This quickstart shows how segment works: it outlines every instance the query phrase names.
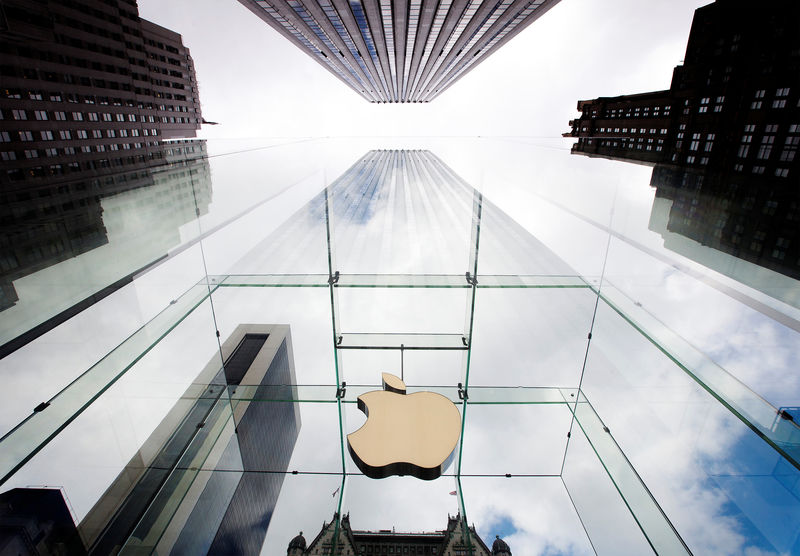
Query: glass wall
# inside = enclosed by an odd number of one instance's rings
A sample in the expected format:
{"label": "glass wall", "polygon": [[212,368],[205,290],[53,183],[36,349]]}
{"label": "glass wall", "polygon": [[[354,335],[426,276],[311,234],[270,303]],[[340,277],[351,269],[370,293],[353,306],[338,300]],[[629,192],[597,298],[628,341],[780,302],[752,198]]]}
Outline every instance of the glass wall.
{"label": "glass wall", "polygon": [[[793,368],[799,310],[769,289],[758,290],[673,251],[649,228],[654,197],[645,168],[572,156],[561,143],[493,140],[309,140],[284,145],[210,145],[201,159],[206,193],[190,200],[176,177],[156,182],[190,204],[186,218],[167,237],[151,224],[171,202],[154,190],[130,191],[131,198],[105,210],[119,222],[107,252],[78,253],[69,264],[99,267],[91,290],[74,290],[74,273],[58,266],[30,275],[61,304],[73,304],[133,273],[130,281],[78,307],[77,314],[22,342],[0,361],[6,385],[1,456],[3,487],[61,486],[85,543],[101,553],[107,508],[127,507],[131,518],[117,526],[128,550],[190,553],[186,530],[215,530],[223,509],[203,521],[194,510],[208,497],[231,500],[243,477],[277,475],[261,553],[281,555],[300,530],[309,544],[339,530],[416,532],[448,530],[450,516],[459,530],[489,546],[498,534],[516,554],[789,553],[799,550],[798,427],[787,417],[799,403]],[[358,396],[382,388],[382,372],[402,377],[409,395],[428,390],[442,395],[458,409],[460,429],[452,462],[429,482],[406,475],[372,480],[352,460],[347,438],[367,421]],[[268,357],[291,360],[294,378],[267,382],[278,374],[265,358],[260,378],[231,385],[224,372],[243,326],[287,326],[290,343]],[[296,415],[297,429],[283,462],[248,460],[241,415],[259,406],[263,429],[279,436],[289,428],[281,415]],[[8,312],[10,341],[34,329]],[[41,323],[53,318],[55,303],[30,311]],[[349,550],[327,541],[332,553]],[[161,239],[140,238],[142,228]]]}

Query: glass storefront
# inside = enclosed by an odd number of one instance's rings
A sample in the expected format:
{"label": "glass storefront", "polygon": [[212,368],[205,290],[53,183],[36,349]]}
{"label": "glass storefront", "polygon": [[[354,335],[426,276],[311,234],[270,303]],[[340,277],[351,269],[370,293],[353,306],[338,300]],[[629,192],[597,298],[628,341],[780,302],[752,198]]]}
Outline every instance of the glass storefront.
{"label": "glass storefront", "polygon": [[[282,554],[299,530],[310,542],[331,519],[359,530],[436,531],[456,515],[490,546],[498,534],[516,554],[784,554],[800,552],[800,431],[792,418],[800,393],[796,349],[800,327],[800,286],[796,280],[695,243],[688,254],[652,222],[660,207],[646,167],[571,155],[563,140],[425,139],[321,139],[287,143],[199,142],[196,157],[151,171],[153,184],[97,198],[106,237],[99,245],[13,280],[17,301],[1,312],[3,344],[30,335],[0,361],[5,394],[0,408],[2,488],[60,487],[84,539],[103,505],[122,498],[120,476],[158,476],[156,488],[124,535],[125,551],[181,552],[180,528],[192,523],[190,500],[203,498],[203,485],[226,498],[248,476],[282,475],[270,484],[275,501],[264,517],[266,536],[261,554]],[[363,475],[348,453],[347,436],[367,421],[357,397],[380,387],[384,371],[403,378],[409,393],[432,390],[455,403],[463,424],[452,463],[434,481],[398,476],[376,480]],[[294,383],[225,382],[226,343],[242,325],[289,325],[292,346],[274,356],[292,358]],[[261,426],[276,436],[293,427],[288,463],[251,462],[235,442],[243,410],[270,403]],[[196,433],[169,423],[199,407],[208,411]],[[163,460],[164,449],[178,440],[184,443],[173,459]],[[74,315],[60,323],[51,320],[72,307]]]}

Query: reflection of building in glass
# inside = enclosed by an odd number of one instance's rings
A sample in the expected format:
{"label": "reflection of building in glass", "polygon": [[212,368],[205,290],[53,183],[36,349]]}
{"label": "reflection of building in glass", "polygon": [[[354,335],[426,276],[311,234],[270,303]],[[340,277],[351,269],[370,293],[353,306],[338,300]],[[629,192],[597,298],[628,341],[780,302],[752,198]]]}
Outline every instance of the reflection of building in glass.
{"label": "reflection of building in glass", "polygon": [[314,0],[310,1],[262,0],[239,0],[249,9],[367,100],[374,102],[426,102],[432,100],[502,45],[556,4],[558,0],[483,2],[467,0],[447,0],[437,4],[433,3],[366,0]]}
{"label": "reflection of building in glass", "polygon": [[301,425],[298,406],[290,402],[296,381],[290,332],[288,325],[240,325],[222,346],[225,363],[221,371],[217,359],[212,360],[78,527],[91,554],[110,554],[123,547],[165,554],[257,554],[264,540]]}
{"label": "reflection of building in glass", "polygon": [[57,489],[43,488],[17,488],[0,494],[0,554],[24,556],[80,554],[84,551],[82,543],[69,509],[61,491]]}
{"label": "reflection of building in glass", "polygon": [[[132,275],[161,258],[180,242],[179,227],[207,212],[211,197],[211,183],[205,142],[198,140],[159,142],[148,151],[158,154],[155,159],[142,162],[125,162],[113,172],[99,177],[93,170],[81,170],[68,176],[51,176],[6,184],[0,196],[0,311],[19,305],[15,318],[18,328],[2,335],[4,341],[43,325],[31,338],[43,333],[83,308],[130,282]],[[35,300],[20,299],[12,282],[27,277],[34,281],[36,273],[72,258],[86,258],[90,252],[102,246],[109,246],[109,242],[124,242],[128,248],[117,257],[113,265],[96,266],[87,258],[87,270],[81,270],[83,278],[75,281],[77,291],[71,293],[63,289],[52,293],[46,310],[28,310],[24,304]],[[0,353],[7,354],[22,343],[0,346]]]}
{"label": "reflection of building in glass", "polygon": [[287,556],[301,556],[321,553],[326,554],[332,553],[333,540],[338,530],[338,542],[337,553],[341,554],[376,555],[381,554],[430,555],[452,556],[462,554],[473,554],[477,556],[488,556],[492,555],[511,556],[508,546],[500,538],[496,539],[491,550],[485,545],[473,527],[469,527],[469,532],[464,534],[459,516],[448,516],[447,529],[439,531],[418,533],[403,533],[392,530],[370,531],[352,530],[349,515],[344,515],[341,520],[337,520],[337,516],[330,522],[323,523],[322,529],[307,547],[302,532],[288,543]]}
{"label": "reflection of building in glass", "polygon": [[740,0],[718,1],[696,11],[683,65],[675,68],[670,90],[579,101],[580,117],[570,122],[572,129],[566,136],[578,137],[573,153],[655,165],[651,182],[657,189],[656,196],[672,201],[666,229],[707,246],[795,278],[800,278],[800,192],[796,186],[800,170],[800,56],[800,6],[794,1],[772,0],[754,11],[751,4]]}

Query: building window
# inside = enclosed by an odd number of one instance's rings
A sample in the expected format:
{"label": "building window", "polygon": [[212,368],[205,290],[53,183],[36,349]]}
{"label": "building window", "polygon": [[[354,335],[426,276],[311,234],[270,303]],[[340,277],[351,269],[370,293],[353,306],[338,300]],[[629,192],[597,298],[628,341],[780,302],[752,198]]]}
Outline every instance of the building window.
{"label": "building window", "polygon": [[789,170],[786,168],[776,168],[775,171],[775,176],[778,177],[787,177],[788,175]]}
{"label": "building window", "polygon": [[766,90],[757,90],[754,95],[756,99],[759,99],[764,98]]}
{"label": "building window", "polygon": [[13,110],[12,111],[12,116],[14,120],[27,120],[27,114],[25,110],[15,109]]}
{"label": "building window", "polygon": [[755,101],[751,103],[751,107],[750,105],[751,110],[756,110],[761,108],[762,106],[762,102],[760,101]]}
{"label": "building window", "polygon": [[52,140],[54,139],[53,132],[48,130],[49,131],[41,131],[40,133],[41,139],[47,141]]}
{"label": "building window", "polygon": [[790,91],[790,88],[786,87],[788,88],[777,88],[775,96],[778,97],[787,97]]}
{"label": "building window", "polygon": [[19,131],[19,136],[21,141],[33,141],[33,133],[30,131]]}
{"label": "building window", "polygon": [[772,108],[784,108],[786,105],[786,100],[782,99],[775,99],[772,104]]}
{"label": "building window", "polygon": [[50,119],[48,117],[47,111],[41,110],[36,110],[35,112],[34,110],[35,119],[38,120],[42,121]]}

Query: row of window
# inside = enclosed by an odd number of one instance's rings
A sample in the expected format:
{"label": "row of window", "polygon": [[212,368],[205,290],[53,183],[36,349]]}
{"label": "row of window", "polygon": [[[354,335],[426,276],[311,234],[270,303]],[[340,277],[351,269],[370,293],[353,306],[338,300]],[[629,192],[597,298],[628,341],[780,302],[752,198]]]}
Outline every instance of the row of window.
{"label": "row of window", "polygon": [[[776,98],[772,101],[771,106],[774,109],[780,109],[787,106],[787,98],[790,92],[790,88],[786,87],[776,89],[775,96]],[[750,107],[753,110],[757,110],[762,108],[766,92],[765,88],[755,91],[754,98],[756,99],[752,101]],[[798,100],[798,106],[800,106],[800,100]]]}
{"label": "row of window", "polygon": [[[599,133],[611,133],[612,131],[615,133],[627,133],[634,134],[638,133],[643,134],[648,133],[651,135],[655,135],[657,131],[662,135],[667,135],[667,128],[661,128],[658,130],[655,128],[629,128],[631,129],[625,127],[621,128],[617,127],[612,129],[612,128],[599,127]],[[587,127],[583,127],[583,131],[587,131]]]}
{"label": "row of window", "polygon": [[[51,141],[55,140],[55,135],[53,131],[47,130],[41,131],[37,133],[33,131],[22,130],[17,132],[0,131],[0,143],[10,142],[13,140],[18,140],[22,142],[31,142],[36,140],[47,141]],[[152,129],[122,129],[118,130],[110,129],[106,130],[105,136],[109,138],[133,136],[131,137],[137,137],[141,135],[154,137],[158,135],[158,130],[154,128]],[[74,135],[72,130],[59,130],[58,135],[60,140],[73,140],[89,139],[89,130],[74,130]],[[103,130],[95,129],[91,131],[91,137],[98,139],[103,138]]]}
{"label": "row of window", "polygon": [[[645,143],[644,138],[633,139],[635,138],[622,138],[618,140],[600,140],[598,144],[601,146],[637,150],[663,152],[664,139],[653,140],[655,139],[649,137]],[[593,140],[590,139],[585,142],[588,144],[593,144]]]}
{"label": "row of window", "polygon": [[[121,113],[73,112],[37,110],[29,111],[22,109],[0,110],[0,120],[5,120],[7,115],[14,120],[22,121],[29,120],[29,114],[37,121],[46,121],[52,119],[59,121],[82,121],[86,120],[96,122],[100,121],[109,122],[115,121],[120,122],[137,122],[137,115],[132,113],[125,114]],[[165,123],[199,123],[200,119],[181,116],[159,116],[158,121]],[[153,123],[158,120],[152,115],[139,115],[138,121],[142,123],[148,122]],[[178,107],[184,111],[189,110],[185,107]]]}
{"label": "row of window", "polygon": [[[644,118],[653,117],[664,117],[669,116],[671,109],[671,105],[657,106],[630,107],[607,109],[604,110],[602,116],[606,118],[621,118],[640,117]],[[593,118],[597,117],[597,109],[593,109],[590,114]],[[583,115],[588,115],[585,111]]]}
{"label": "row of window", "polygon": [[[711,104],[711,97],[702,97],[700,101],[700,106],[698,106],[698,113],[707,113],[709,108]],[[717,113],[722,111],[723,106],[725,98],[724,96],[718,96],[714,99],[715,101],[713,107],[713,112]],[[684,109],[684,114],[686,114],[688,110]],[[688,105],[688,100],[686,102]]]}
{"label": "row of window", "polygon": [[[46,81],[54,83],[63,83],[116,91],[132,92],[138,95],[151,96],[157,98],[162,98],[180,100],[187,100],[186,94],[181,93],[164,92],[159,90],[132,86],[128,81],[117,81],[65,73],[49,72],[44,71],[40,73],[37,69],[28,67],[20,67],[12,65],[0,65],[0,76],[7,77]],[[164,81],[157,79],[148,80],[154,85],[160,87],[182,90],[186,88],[184,83]],[[193,85],[190,90],[196,91]]]}
{"label": "row of window", "polygon": [[75,161],[64,164],[54,164],[46,166],[38,166],[24,169],[16,168],[7,170],[6,173],[10,181],[20,181],[32,178],[59,175],[67,173],[106,168],[125,166],[136,163],[142,163],[157,158],[161,158],[161,153],[149,153],[132,156],[109,159],[97,159],[80,162]]}
{"label": "row of window", "polygon": [[[786,168],[779,167],[774,169],[773,174],[776,177],[788,177],[790,169]],[[766,167],[761,165],[754,165],[751,170],[754,175],[764,175],[766,171]],[[734,166],[734,170],[737,172],[744,172],[744,164],[740,163],[736,163]]]}
{"label": "row of window", "polygon": [[[32,159],[41,157],[72,156],[78,153],[85,153],[114,151],[136,149],[140,149],[146,144],[150,146],[158,143],[149,143],[136,142],[134,143],[117,143],[90,145],[83,145],[79,147],[48,148],[42,149],[27,149],[23,151],[19,151],[19,156],[23,156],[27,159]],[[0,160],[7,161],[18,160],[18,151],[0,151]]]}
{"label": "row of window", "polygon": [[409,554],[426,555],[428,554],[437,555],[437,547],[421,547],[410,546],[397,547],[396,551],[394,546],[386,546],[362,545],[359,551],[360,554],[365,554],[366,556],[382,554]]}
{"label": "row of window", "polygon": [[[82,103],[92,105],[98,104],[102,105],[125,106],[133,108],[168,111],[189,112],[188,107],[179,105],[146,103],[139,101],[137,102],[132,99],[124,99],[116,97],[99,96],[91,95],[64,94],[60,92],[28,91],[25,92],[19,89],[0,89],[0,96],[10,99],[14,99],[21,100],[25,98],[32,100],[57,102]],[[197,112],[199,111],[196,107],[193,111]]]}

